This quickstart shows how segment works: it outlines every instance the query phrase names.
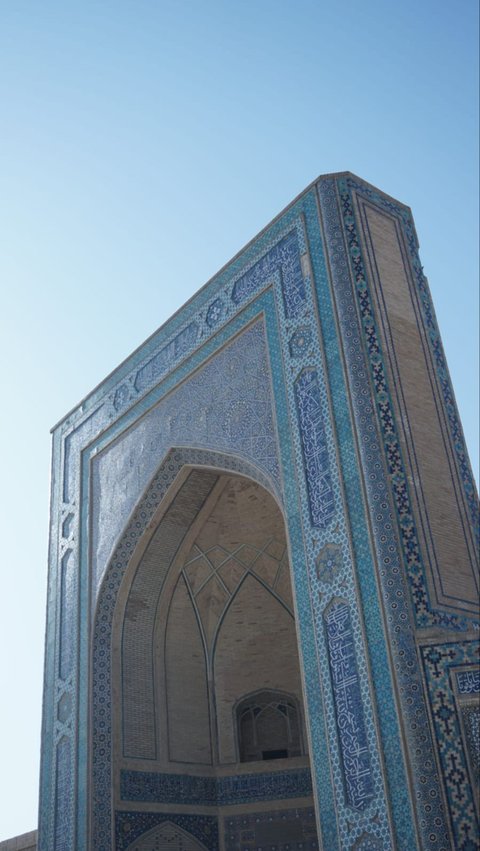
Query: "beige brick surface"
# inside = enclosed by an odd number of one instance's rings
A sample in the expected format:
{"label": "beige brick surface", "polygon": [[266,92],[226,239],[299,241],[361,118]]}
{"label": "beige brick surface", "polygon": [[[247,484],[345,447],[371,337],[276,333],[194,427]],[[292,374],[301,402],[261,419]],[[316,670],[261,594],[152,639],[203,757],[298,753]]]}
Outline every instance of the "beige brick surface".
{"label": "beige brick surface", "polygon": [[0,851],[36,851],[37,847],[37,831],[35,830],[0,842]]}
{"label": "beige brick surface", "polygon": [[424,330],[421,324],[419,306],[396,221],[367,204],[362,207],[362,218],[375,300],[375,307],[384,350],[389,366],[389,381],[400,429],[410,488],[416,511],[416,522],[431,585],[439,604],[475,611],[478,604],[475,552],[463,491],[446,426],[445,417]]}

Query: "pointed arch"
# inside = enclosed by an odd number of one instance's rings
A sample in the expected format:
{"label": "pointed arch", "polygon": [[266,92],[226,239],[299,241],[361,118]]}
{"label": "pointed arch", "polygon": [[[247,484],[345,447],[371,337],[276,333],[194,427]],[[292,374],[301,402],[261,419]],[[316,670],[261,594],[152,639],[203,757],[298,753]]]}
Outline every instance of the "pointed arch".
{"label": "pointed arch", "polygon": [[[273,497],[278,506],[282,505],[282,496],[274,482],[253,464],[235,455],[188,447],[178,447],[170,450],[133,511],[121,537],[116,545],[100,587],[93,624],[91,667],[92,694],[89,744],[91,773],[90,818],[92,847],[111,848],[112,784],[113,755],[112,702],[112,664],[120,655],[120,649],[113,646],[112,639],[116,606],[129,600],[129,622],[136,625],[134,643],[137,649],[141,649],[141,633],[153,629],[152,609],[146,602],[141,583],[146,578],[137,577],[137,586],[133,587],[139,564],[154,536],[164,534],[178,507],[177,500],[187,496],[181,489],[187,484],[194,499],[195,490],[188,479],[193,475],[198,477],[199,472],[210,478],[210,485],[222,472],[241,475],[264,487]],[[149,708],[142,705],[135,695],[135,683],[128,682],[128,691],[135,701],[145,723],[152,723],[151,711],[153,696],[149,695]],[[170,540],[172,561],[180,543]],[[155,747],[153,733],[148,740],[148,747]],[[159,533],[159,524],[163,519],[166,524]],[[169,571],[165,556],[164,575]]]}
{"label": "pointed arch", "polygon": [[151,829],[137,838],[127,847],[126,851],[208,851],[205,845],[179,826],[168,820]]}
{"label": "pointed arch", "polygon": [[[302,700],[302,691],[294,619],[286,607],[252,574],[248,574],[229,606],[218,634],[214,660],[214,684],[220,763],[234,763],[243,761],[239,752],[237,730],[234,708],[241,696],[266,689],[295,694],[297,700]],[[259,760],[269,758],[260,753]]]}

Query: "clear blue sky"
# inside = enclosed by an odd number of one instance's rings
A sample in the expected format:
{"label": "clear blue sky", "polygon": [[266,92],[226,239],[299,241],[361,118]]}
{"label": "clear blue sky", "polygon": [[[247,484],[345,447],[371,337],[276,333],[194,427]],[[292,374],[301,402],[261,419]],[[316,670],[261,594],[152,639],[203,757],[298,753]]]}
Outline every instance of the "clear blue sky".
{"label": "clear blue sky", "polygon": [[2,401],[2,527],[0,647],[0,840],[36,826],[48,518],[50,427],[137,346],[319,173],[350,169],[412,207],[472,460],[477,468],[478,225],[477,0],[401,0],[347,0],[341,3],[322,0],[189,0],[76,0],[3,0],[0,6],[0,242]]}

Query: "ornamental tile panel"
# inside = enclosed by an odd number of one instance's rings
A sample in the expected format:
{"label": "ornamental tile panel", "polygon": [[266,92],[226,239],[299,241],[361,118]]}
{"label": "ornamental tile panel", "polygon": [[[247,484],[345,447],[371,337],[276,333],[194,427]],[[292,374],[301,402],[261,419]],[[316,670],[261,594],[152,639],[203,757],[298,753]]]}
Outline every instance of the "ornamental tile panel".
{"label": "ornamental tile panel", "polygon": [[341,749],[346,796],[349,805],[358,810],[364,810],[374,794],[369,752],[365,726],[364,715],[349,607],[342,600],[331,602],[324,614],[326,629],[329,660],[336,710],[336,720]]}
{"label": "ornamental tile panel", "polygon": [[[39,851],[111,851],[125,848],[164,822],[191,835],[209,851],[219,851],[217,817],[175,812],[178,799],[251,802],[309,787],[307,777],[278,771],[273,778],[191,778],[178,789],[178,780],[136,770],[121,775],[132,802],[114,813],[112,794],[112,622],[117,596],[130,556],[184,465],[229,470],[254,479],[274,495],[285,514],[309,727],[312,791],[321,814],[321,844],[330,851],[411,851],[471,851],[477,828],[470,778],[476,765],[479,728],[473,634],[476,620],[438,609],[430,598],[410,492],[355,212],[355,193],[395,217],[405,238],[459,474],[474,524],[478,521],[476,496],[430,297],[419,259],[413,223],[407,209],[349,175],[321,178],[54,430],[53,484],[39,844]],[[256,847],[256,832],[268,839],[268,811],[225,819],[227,851]],[[161,789],[170,789],[169,813],[140,812]],[[91,706],[93,731],[91,743],[85,737]],[[287,820],[298,821],[300,811],[289,807]],[[414,629],[423,630],[419,653]],[[452,640],[438,641],[439,628]],[[88,835],[90,811],[94,834]]]}

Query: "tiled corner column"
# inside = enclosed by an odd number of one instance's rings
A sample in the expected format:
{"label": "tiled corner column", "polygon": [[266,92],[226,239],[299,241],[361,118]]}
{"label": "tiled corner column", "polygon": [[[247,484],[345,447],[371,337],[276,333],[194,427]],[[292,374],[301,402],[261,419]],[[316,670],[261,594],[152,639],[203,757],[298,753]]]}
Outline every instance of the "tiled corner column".
{"label": "tiled corner column", "polygon": [[[430,599],[405,468],[378,327],[362,252],[362,245],[352,195],[357,192],[396,218],[410,252],[413,271],[425,310],[425,323],[432,325],[433,319],[408,211],[350,176],[337,179],[322,179],[318,187],[334,297],[337,311],[356,430],[379,570],[378,577],[382,592],[393,668],[396,676],[410,770],[411,793],[421,849],[467,848],[476,823],[463,747],[457,736],[455,760],[462,779],[462,806],[451,807],[449,774],[438,758],[447,745],[439,734],[439,727],[429,723],[429,707],[424,697],[425,689],[432,701],[431,687],[418,662],[417,642],[428,644],[428,633],[415,632],[416,628],[441,627],[448,641],[448,632],[471,632],[476,625],[463,617],[436,610]],[[466,470],[464,448],[459,441],[458,427],[453,423],[454,442],[464,477],[467,498],[471,500],[472,486]],[[430,335],[444,387],[445,372],[437,328]],[[445,389],[450,422],[455,415],[451,388]],[[448,713],[456,714],[453,700],[449,697]],[[441,784],[438,775],[439,763],[444,776]],[[446,795],[447,813],[443,804]]]}
{"label": "tiled corner column", "polygon": [[[287,313],[282,296],[282,275],[275,278],[287,412],[278,410],[279,394],[275,394],[279,422],[288,414],[292,466],[285,470],[285,506],[292,551],[291,555],[310,725],[312,772],[317,799],[319,835],[326,849],[348,849],[359,846],[362,837],[376,849],[389,849],[396,845],[392,830],[378,734],[374,693],[371,684],[361,606],[356,577],[356,562],[348,501],[343,482],[352,474],[343,464],[350,451],[350,464],[354,463],[351,433],[338,434],[334,411],[335,403],[345,411],[344,387],[333,387],[326,363],[325,342],[318,314],[316,285],[327,281],[314,198],[307,198],[296,226],[300,262],[305,273],[303,301],[294,316]],[[334,322],[331,308],[324,304],[330,329]],[[329,762],[333,785],[326,781],[325,763]],[[340,454],[339,441],[349,442],[349,449]]]}

